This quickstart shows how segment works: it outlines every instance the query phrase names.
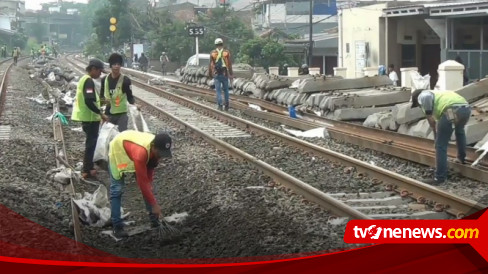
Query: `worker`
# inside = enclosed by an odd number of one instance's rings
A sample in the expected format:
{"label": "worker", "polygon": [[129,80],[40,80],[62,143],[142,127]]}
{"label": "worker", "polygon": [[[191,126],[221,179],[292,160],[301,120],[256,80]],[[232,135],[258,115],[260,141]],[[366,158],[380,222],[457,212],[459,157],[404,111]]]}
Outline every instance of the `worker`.
{"label": "worker", "polygon": [[169,62],[169,59],[167,55],[166,56],[166,52],[162,52],[162,53],[160,57],[161,69],[162,75],[166,75],[166,72],[165,68]]}
{"label": "worker", "polygon": [[143,72],[147,72],[148,67],[149,63],[149,61],[143,52],[142,54],[141,52],[141,56],[139,57],[139,61],[140,67]]}
{"label": "worker", "polygon": [[307,64],[302,64],[301,68],[300,69],[299,75],[308,75],[309,73],[309,68]]}
{"label": "worker", "polygon": [[[217,38],[214,42],[216,48],[210,54],[210,63],[208,69],[208,74],[209,78],[213,78],[217,96],[218,109],[222,111],[223,107],[227,112],[229,108],[229,79],[231,82],[233,78],[233,74],[230,51],[224,48],[223,41],[221,38]],[[222,102],[222,88],[224,92],[225,100],[226,101]]]}
{"label": "worker", "polygon": [[111,214],[111,218],[113,226],[113,233],[116,238],[123,238],[128,236],[121,218],[121,198],[125,184],[124,179],[125,173],[135,173],[137,183],[143,196],[146,207],[149,213],[149,219],[151,223],[151,227],[157,227],[161,225],[159,218],[161,215],[161,209],[154,195],[154,188],[153,179],[155,167],[158,165],[159,159],[163,157],[168,158],[172,157],[171,149],[172,141],[171,137],[166,133],[162,133],[155,135],[150,133],[128,130],[118,134],[110,143],[109,148],[109,171],[111,183],[110,188]]}
{"label": "worker", "polygon": [[398,82],[399,80],[398,75],[395,70],[395,68],[393,64],[390,64],[388,68],[388,75],[390,79],[393,83],[394,86],[398,86]]}
{"label": "worker", "polygon": [[121,67],[123,63],[123,56],[117,53],[112,53],[109,58],[108,61],[112,72],[101,80],[101,96],[107,107],[106,108],[105,112],[109,117],[109,122],[117,125],[120,132],[127,130],[128,124],[128,103],[132,104],[136,103],[132,93],[131,79],[128,76],[121,74]]}
{"label": "worker", "polygon": [[18,57],[20,56],[20,48],[18,47],[14,47],[12,54],[12,56],[14,60],[14,64],[17,65],[18,61]]}
{"label": "worker", "polygon": [[74,121],[82,122],[82,128],[86,135],[84,157],[83,161],[82,176],[85,179],[92,179],[97,180],[96,175],[96,171],[94,168],[93,158],[99,131],[100,124],[100,120],[107,121],[108,117],[100,111],[100,100],[99,95],[95,88],[95,84],[93,80],[99,78],[104,68],[103,62],[97,59],[91,59],[86,69],[87,74],[81,77],[78,83],[71,118]]}
{"label": "worker", "polygon": [[435,140],[436,160],[436,166],[435,177],[432,179],[424,180],[425,183],[437,185],[445,182],[448,174],[447,163],[447,152],[448,144],[454,128],[456,139],[457,151],[457,162],[464,164],[466,155],[466,137],[464,128],[470,117],[471,113],[471,109],[465,98],[452,91],[437,91],[417,89],[412,94],[412,108],[419,106],[425,114],[429,124],[433,131]]}

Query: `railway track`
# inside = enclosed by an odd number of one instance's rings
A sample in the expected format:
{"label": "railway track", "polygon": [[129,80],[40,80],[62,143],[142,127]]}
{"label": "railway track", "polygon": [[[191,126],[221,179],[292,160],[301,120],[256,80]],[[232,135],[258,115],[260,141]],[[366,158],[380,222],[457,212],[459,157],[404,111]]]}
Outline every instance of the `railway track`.
{"label": "railway track", "polygon": [[[9,101],[9,95],[7,91],[8,82],[7,81],[7,77],[14,64],[8,62],[12,60],[10,58],[0,62],[0,73],[1,77],[0,88],[0,116],[1,118],[4,114],[7,121],[11,115],[11,110],[7,110],[13,107]],[[52,125],[54,142],[54,146],[57,168],[64,168],[70,166],[67,162],[67,155],[61,120],[56,117],[52,119]],[[80,223],[77,210],[76,210],[72,200],[71,201],[71,218],[73,226],[75,240],[78,242],[82,242],[82,237]],[[0,140],[10,140],[10,125],[4,125],[0,124]],[[74,180],[70,179],[70,183],[66,189],[69,192],[71,197],[73,198],[75,194]],[[58,102],[54,102],[52,110],[54,115],[59,112],[60,112]],[[19,58],[19,64],[23,60],[29,57]],[[4,106],[8,106],[6,109],[4,113]]]}
{"label": "railway track", "polygon": [[[319,127],[326,127],[331,137],[332,138],[401,158],[414,162],[432,167],[435,167],[435,155],[434,140],[401,134],[395,132],[365,127],[356,124],[319,117],[313,114],[303,113],[303,119],[300,120],[289,118],[287,108],[273,103],[258,99],[249,97],[231,94],[231,107],[239,110],[249,116],[276,122],[292,127],[304,130],[313,129]],[[460,164],[455,162],[457,151],[455,144],[450,144],[448,150],[449,168],[467,178],[473,179],[481,182],[488,183],[488,160],[483,159],[478,166],[473,167],[469,164],[475,161],[478,156],[475,149],[468,147],[466,161],[467,165]],[[202,97],[211,102],[215,101],[214,91],[208,89],[196,87],[176,82],[168,81],[166,85],[173,87],[172,91],[181,95],[193,97],[197,96]],[[129,74],[147,80],[151,77],[146,74],[132,70],[125,70]],[[248,104],[255,104],[270,112],[258,111],[248,108]]]}
{"label": "railway track", "polygon": [[[0,117],[2,116],[4,108],[4,105],[8,103],[6,103],[7,93],[7,87],[8,83],[7,80],[7,76],[10,70],[13,65],[13,63],[8,64],[10,63],[7,62],[11,60],[9,59],[5,59],[7,60],[0,61],[0,111]],[[5,140],[9,138],[10,132],[10,126],[8,125],[1,125],[0,123],[0,140]]]}
{"label": "railway track", "polygon": [[[238,158],[246,160],[271,177],[277,182],[304,196],[307,200],[312,201],[338,215],[358,219],[383,218],[402,218],[410,216],[415,218],[432,217],[432,212],[439,211],[444,211],[456,217],[462,217],[469,213],[483,209],[485,206],[477,203],[440,190],[412,179],[323,148],[280,133],[198,103],[160,88],[153,87],[140,80],[132,78],[134,95],[148,108],[159,115],[163,115],[180,124],[203,138],[208,142],[220,149]],[[254,156],[230,144],[234,143],[245,142],[248,134],[255,136],[263,136],[260,141],[270,140],[270,152],[277,145],[285,144],[327,160],[339,163],[351,169],[358,175],[371,177],[375,183],[384,183],[386,191],[377,193],[327,193],[302,181],[295,177],[263,161],[261,157]],[[408,208],[411,201],[420,204],[426,204],[431,205],[433,210],[427,210],[423,213],[414,215],[400,211],[404,208]],[[235,136],[221,136],[222,133],[230,132],[227,126],[243,131]],[[397,192],[400,196],[402,203],[393,204],[399,198],[391,198],[391,191]],[[396,213],[378,214],[376,210],[382,211],[394,208]],[[83,67],[76,61],[69,61],[82,71]],[[214,126],[201,126],[210,124],[204,119],[213,119]],[[437,218],[448,218],[437,214]],[[412,198],[405,202],[407,197]]]}

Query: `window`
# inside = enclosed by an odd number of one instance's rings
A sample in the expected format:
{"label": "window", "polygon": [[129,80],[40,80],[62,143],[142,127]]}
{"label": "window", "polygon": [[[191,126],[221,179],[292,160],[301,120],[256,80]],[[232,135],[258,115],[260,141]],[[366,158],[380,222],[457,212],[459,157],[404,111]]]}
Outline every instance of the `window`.
{"label": "window", "polygon": [[483,48],[484,50],[488,50],[488,17],[484,17],[483,20]]}
{"label": "window", "polygon": [[452,39],[453,43],[453,49],[464,50],[481,50],[481,35],[482,17],[470,17],[468,18],[463,18],[453,19],[452,21],[453,33],[452,31],[453,37]]}
{"label": "window", "polygon": [[286,15],[309,15],[310,11],[310,6],[309,2],[287,2],[286,5]]}

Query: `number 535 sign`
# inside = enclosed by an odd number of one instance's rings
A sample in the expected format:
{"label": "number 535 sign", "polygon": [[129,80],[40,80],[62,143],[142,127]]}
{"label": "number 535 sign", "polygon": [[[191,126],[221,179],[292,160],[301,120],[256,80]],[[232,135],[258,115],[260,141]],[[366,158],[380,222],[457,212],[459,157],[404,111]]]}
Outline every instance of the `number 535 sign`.
{"label": "number 535 sign", "polygon": [[203,36],[204,34],[204,27],[202,26],[199,26],[195,27],[189,27],[187,28],[189,36],[194,37],[199,36]]}

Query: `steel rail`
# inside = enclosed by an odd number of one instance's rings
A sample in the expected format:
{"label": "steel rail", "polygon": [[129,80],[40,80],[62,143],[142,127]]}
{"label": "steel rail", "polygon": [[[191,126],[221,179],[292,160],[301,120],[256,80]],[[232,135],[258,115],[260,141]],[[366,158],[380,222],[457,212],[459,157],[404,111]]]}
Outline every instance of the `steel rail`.
{"label": "steel rail", "polygon": [[[348,205],[347,205],[323,192],[267,163],[223,141],[208,134],[196,127],[186,122],[143,99],[139,97],[135,96],[138,101],[155,110],[188,129],[198,136],[202,137],[206,141],[217,148],[235,157],[246,161],[252,164],[258,169],[269,176],[275,181],[293,190],[294,192],[303,196],[308,200],[317,204],[327,210],[339,216],[349,217],[355,219],[371,219],[371,218]],[[135,79],[131,79],[132,83],[147,90],[150,89],[155,90],[155,89],[142,83]],[[184,101],[189,99],[179,97]],[[75,66],[80,67],[79,65],[73,63]],[[165,95],[171,95],[169,93]]]}
{"label": "steel rail", "polygon": [[151,90],[155,92],[160,96],[196,110],[201,110],[204,114],[216,117],[236,127],[256,133],[277,138],[292,146],[319,156],[342,164],[348,166],[353,166],[360,172],[368,175],[381,181],[386,184],[395,186],[401,191],[407,191],[417,197],[424,197],[432,200],[444,208],[450,213],[456,216],[466,215],[472,212],[486,208],[474,201],[465,199],[458,196],[438,189],[429,185],[407,177],[370,164],[336,152],[301,140],[250,122],[191,100],[164,90],[150,86],[137,80],[133,79],[135,84],[147,90]]}
{"label": "steel rail", "polygon": [[[368,148],[424,165],[435,167],[435,154],[434,141],[429,139],[402,134],[390,131],[366,127],[346,122],[329,119],[308,114],[303,114],[303,119],[292,119],[286,116],[289,112],[282,106],[269,102],[260,99],[231,94],[231,107],[244,111],[247,115],[258,118],[277,122],[303,130],[307,130],[319,127],[327,127],[329,133],[332,138],[343,141],[363,147]],[[478,156],[475,149],[468,147],[466,153],[467,153],[466,160],[468,164],[462,164],[451,161],[448,162],[448,167],[467,178],[473,179],[484,183],[488,183],[488,161],[483,159],[477,167],[472,167],[469,163],[474,162]],[[215,101],[215,96],[212,90],[192,86],[181,83],[172,82],[168,81],[167,84],[178,89],[184,89],[189,91],[177,90],[173,90],[173,92],[187,96],[195,96],[195,93],[209,101]],[[251,110],[245,105],[250,103],[258,105],[263,108],[272,112],[265,113]],[[457,149],[455,144],[449,144],[448,151],[448,156],[452,159],[456,159],[457,155]],[[130,74],[148,79],[146,74],[125,70]]]}
{"label": "steel rail", "polygon": [[[0,117],[2,115],[6,97],[6,92],[7,84],[6,86],[7,81],[6,81],[8,73],[9,73],[13,65],[13,63],[11,63],[7,68],[5,71],[1,80],[0,87]],[[3,64],[11,60],[12,59],[8,59],[1,61],[0,64]]]}
{"label": "steel rail", "polygon": [[469,199],[465,199],[459,196],[441,190],[429,185],[407,177],[370,164],[336,152],[301,140],[250,122],[191,100],[158,87],[151,86],[136,79],[132,79],[135,85],[155,93],[167,99],[198,111],[206,115],[214,117],[220,120],[225,121],[233,126],[256,133],[277,138],[292,146],[319,156],[342,164],[348,166],[354,166],[357,171],[375,178],[387,185],[392,186],[402,192],[407,192],[412,196],[424,199],[429,199],[438,206],[435,207],[446,209],[447,212],[456,216],[463,216],[487,207]]}

